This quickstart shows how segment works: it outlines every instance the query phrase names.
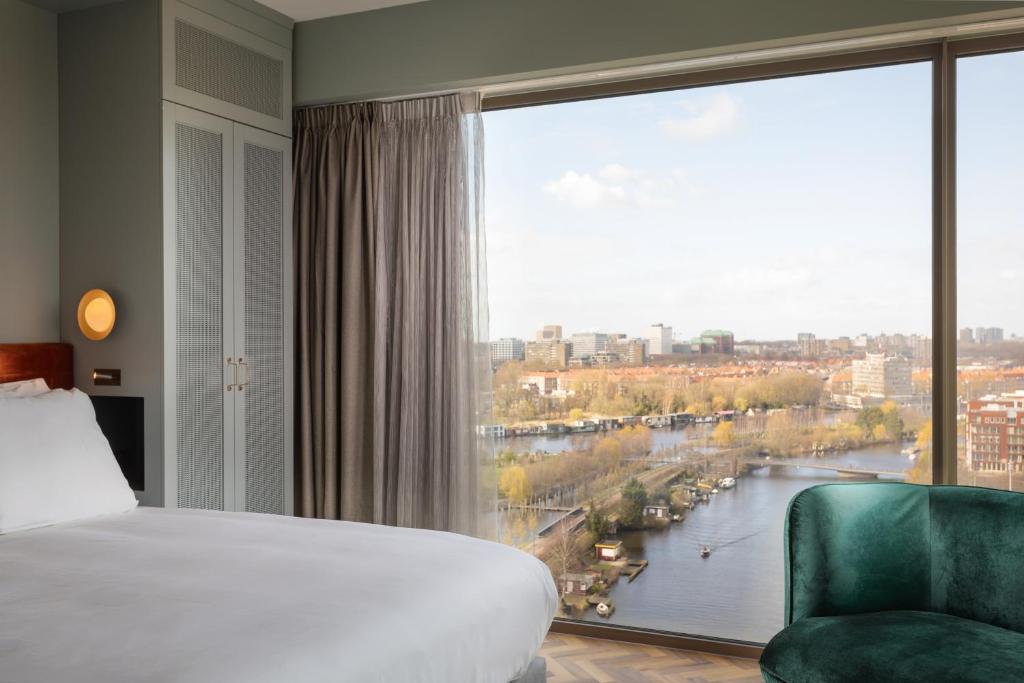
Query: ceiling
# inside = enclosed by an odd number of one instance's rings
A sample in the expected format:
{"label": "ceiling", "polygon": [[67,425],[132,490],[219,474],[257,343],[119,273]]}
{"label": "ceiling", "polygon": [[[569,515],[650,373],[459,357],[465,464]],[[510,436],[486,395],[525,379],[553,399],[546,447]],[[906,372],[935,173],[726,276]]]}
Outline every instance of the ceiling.
{"label": "ceiling", "polygon": [[339,15],[348,14],[425,1],[426,0],[258,0],[263,4],[298,21],[304,21]]}
{"label": "ceiling", "polygon": [[[304,21],[337,15],[348,14],[425,1],[427,0],[257,0],[262,4],[290,17],[296,21]],[[56,13],[73,11],[110,3],[118,0],[26,0],[32,4]]]}

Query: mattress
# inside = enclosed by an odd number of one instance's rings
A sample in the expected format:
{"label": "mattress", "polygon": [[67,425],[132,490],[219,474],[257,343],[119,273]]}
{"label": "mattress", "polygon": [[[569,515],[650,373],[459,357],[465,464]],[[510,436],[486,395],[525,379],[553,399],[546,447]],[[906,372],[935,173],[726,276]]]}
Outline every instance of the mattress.
{"label": "mattress", "polygon": [[129,512],[0,536],[0,682],[248,682],[317,681],[373,683],[506,683],[525,671],[543,641],[558,602],[550,571],[536,559],[510,547],[453,534],[370,525],[254,514],[141,508]]}

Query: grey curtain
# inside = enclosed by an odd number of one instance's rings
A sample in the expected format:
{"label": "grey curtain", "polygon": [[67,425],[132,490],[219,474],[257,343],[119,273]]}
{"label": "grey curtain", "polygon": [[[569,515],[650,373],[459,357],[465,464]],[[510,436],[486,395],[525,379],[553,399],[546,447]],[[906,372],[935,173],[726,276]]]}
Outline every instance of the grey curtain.
{"label": "grey curtain", "polygon": [[298,511],[301,515],[491,535],[494,502],[493,451],[478,435],[477,424],[487,419],[489,387],[485,254],[482,226],[482,131],[477,98],[457,95],[417,100],[334,105],[298,110],[295,117],[294,159],[296,286],[296,475]]}

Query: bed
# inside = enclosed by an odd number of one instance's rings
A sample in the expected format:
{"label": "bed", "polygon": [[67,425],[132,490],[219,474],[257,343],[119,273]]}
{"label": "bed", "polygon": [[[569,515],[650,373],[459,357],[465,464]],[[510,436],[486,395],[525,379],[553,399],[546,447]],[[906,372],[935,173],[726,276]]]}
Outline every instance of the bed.
{"label": "bed", "polygon": [[[534,658],[551,622],[558,599],[548,569],[533,557],[508,547],[455,534],[269,515],[133,507],[126,510],[0,533],[0,682],[95,682],[318,681],[476,683],[543,680],[543,666]],[[4,348],[0,345],[0,382],[10,381]]]}

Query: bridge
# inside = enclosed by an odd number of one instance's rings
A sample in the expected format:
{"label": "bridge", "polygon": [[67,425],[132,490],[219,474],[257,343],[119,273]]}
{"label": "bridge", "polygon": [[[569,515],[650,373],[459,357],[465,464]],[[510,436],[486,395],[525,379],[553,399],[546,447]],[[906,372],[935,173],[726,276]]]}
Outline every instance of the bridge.
{"label": "bridge", "polygon": [[841,477],[862,478],[902,478],[907,474],[903,471],[896,471],[861,468],[832,463],[809,462],[801,460],[787,459],[783,458],[770,460],[758,457],[741,459],[740,463],[756,467],[790,467],[834,471]]}
{"label": "bridge", "polygon": [[[800,467],[811,470],[824,470],[835,472],[842,477],[866,479],[899,478],[906,476],[906,472],[891,470],[879,470],[856,467],[834,463],[818,463],[786,458],[780,458],[776,460],[769,460],[759,457],[742,457],[734,459],[737,466],[764,467]],[[652,465],[683,465],[714,460],[718,462],[728,461],[728,457],[723,459],[720,454],[709,454],[689,451],[686,455],[674,458],[660,458],[653,456],[634,458],[624,458],[625,461],[648,463]]]}

